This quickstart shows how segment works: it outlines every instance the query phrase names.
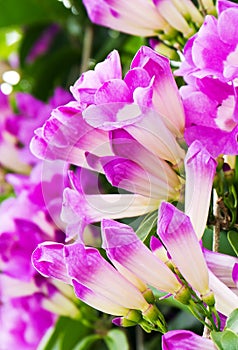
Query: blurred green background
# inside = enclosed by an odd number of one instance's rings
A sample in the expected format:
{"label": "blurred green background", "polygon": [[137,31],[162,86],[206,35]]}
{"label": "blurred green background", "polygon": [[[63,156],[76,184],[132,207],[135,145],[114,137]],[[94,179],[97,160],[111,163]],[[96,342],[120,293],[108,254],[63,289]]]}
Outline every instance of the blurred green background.
{"label": "blurred green background", "polygon": [[[39,99],[46,100],[51,96],[56,86],[62,86],[68,89],[75,81],[83,71],[94,67],[95,63],[104,59],[109,52],[115,48],[120,52],[123,66],[126,71],[135,52],[142,44],[146,43],[146,39],[130,36],[92,24],[87,17],[86,12],[80,0],[65,1],[51,0],[10,0],[6,1],[0,0],[0,82],[1,90],[8,94],[12,91],[22,91],[31,93]],[[48,40],[48,47],[46,51],[31,59],[35,44],[41,45],[42,40]],[[5,74],[11,70],[15,71],[20,75]]]}

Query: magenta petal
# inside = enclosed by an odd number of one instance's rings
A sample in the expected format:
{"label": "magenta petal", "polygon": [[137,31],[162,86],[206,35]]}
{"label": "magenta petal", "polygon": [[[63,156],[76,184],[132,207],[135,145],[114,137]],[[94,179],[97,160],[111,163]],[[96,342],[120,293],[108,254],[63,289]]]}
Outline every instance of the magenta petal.
{"label": "magenta petal", "polygon": [[[188,128],[185,132],[185,137],[186,141],[189,145],[195,140],[199,140],[203,145],[209,152],[214,158],[221,154],[234,155],[238,154],[238,143],[237,141],[238,127],[236,127],[230,132],[224,131],[217,128],[213,128],[204,126],[193,126]],[[216,141],[219,140],[219,142]]]}
{"label": "magenta petal", "polygon": [[183,52],[185,59],[182,63],[181,61],[181,65],[179,69],[174,71],[174,74],[177,76],[182,76],[184,77],[186,82],[189,82],[191,79],[191,74],[197,71],[198,68],[195,66],[192,55],[192,50],[194,42],[194,41],[198,35],[196,34],[188,40],[184,47],[184,52]]}
{"label": "magenta petal", "polygon": [[116,102],[133,102],[132,95],[131,91],[123,80],[115,79],[114,80],[110,80],[106,82],[99,88],[95,94],[95,104],[99,105],[100,104]]}
{"label": "magenta petal", "polygon": [[[217,29],[217,19],[212,16],[207,16],[202,27],[200,29],[197,37],[194,42],[192,52],[193,61],[197,67],[207,72],[207,75],[214,75],[218,76],[223,81],[223,62],[226,58],[229,52],[229,46],[220,39]],[[214,56],[214,51],[216,53]],[[219,50],[216,49],[219,47]]]}
{"label": "magenta petal", "polygon": [[91,151],[96,152],[96,155],[101,155],[101,153],[111,154],[109,147],[108,135],[104,131],[93,128],[85,122],[74,103],[69,104],[58,108],[53,111],[51,118],[47,120],[43,127],[35,131],[36,136],[32,140],[30,147],[33,153],[36,155],[46,159],[60,159],[76,165],[88,167],[85,155],[85,151]]}
{"label": "magenta petal", "polygon": [[27,93],[20,93],[20,92],[16,94],[17,105],[20,111],[29,117],[36,116],[38,115],[40,110],[45,107],[45,104],[41,101],[37,99],[31,95]]}
{"label": "magenta petal", "polygon": [[195,140],[190,146],[186,155],[185,160],[185,171],[186,175],[185,194],[185,213],[189,216],[198,239],[202,237],[206,225],[210,202],[210,200],[213,182],[217,164],[215,160],[199,141]]}
{"label": "magenta petal", "polygon": [[133,96],[134,102],[140,106],[145,106],[149,108],[152,108],[153,104],[153,80],[152,78],[150,85],[144,88],[143,87],[139,87],[134,90]]}
{"label": "magenta petal", "polygon": [[68,241],[76,236],[82,237],[83,231],[86,225],[92,222],[88,213],[88,211],[83,214],[83,210],[87,207],[87,202],[84,194],[66,187],[63,194],[63,202],[61,216],[62,220],[67,224],[66,233],[67,237],[67,241]]}
{"label": "magenta petal", "polygon": [[[111,145],[114,153],[121,157],[127,158],[135,162],[142,167],[145,171],[158,176],[159,177],[163,177],[164,173],[169,173],[168,177],[173,178],[174,172],[171,172],[171,168],[166,166],[168,164],[155,155],[141,143],[129,134],[126,130],[122,129],[118,129],[110,132]],[[161,171],[157,169],[165,169]],[[142,135],[144,130],[141,130]]]}
{"label": "magenta petal", "polygon": [[154,78],[153,89],[153,103],[155,108],[157,112],[164,116],[166,124],[176,135],[180,135],[183,131],[184,127],[184,113],[182,104],[178,89],[173,76],[170,66],[169,60],[165,56],[160,55],[150,48],[145,46],[142,46],[137,53],[132,61],[131,68],[142,67],[148,74],[150,78]]}
{"label": "magenta petal", "polygon": [[[218,28],[217,26],[218,32],[220,37],[223,42],[229,45],[234,45],[234,49],[235,48],[238,41],[238,8],[230,8],[220,14],[218,21]],[[227,24],[229,21],[229,27]]]}
{"label": "magenta petal", "polygon": [[[108,262],[101,256],[97,249],[93,248],[87,248],[81,244],[75,244],[65,246],[65,252],[67,268],[69,276],[77,282],[89,289],[99,297],[103,296],[105,300],[106,298],[118,306],[119,305],[124,308],[142,309],[141,310],[148,308],[148,304],[143,297],[137,288],[126,279]],[[85,290],[83,291],[87,293],[89,291]],[[132,294],[134,298],[130,298]]]}
{"label": "magenta petal", "polygon": [[152,251],[156,251],[158,249],[162,249],[160,248],[164,246],[163,245],[159,239],[154,236],[152,236],[151,239],[150,243],[150,247]]}
{"label": "magenta petal", "polygon": [[[145,189],[148,187],[149,183],[146,178],[146,174],[144,170],[138,165],[134,162],[125,158],[119,157],[104,157],[102,161],[103,161],[103,167],[108,180],[110,181],[113,186],[120,187],[135,193],[139,193],[143,195],[148,195],[148,191]],[[139,192],[143,191],[143,193]]]}
{"label": "magenta petal", "polygon": [[93,0],[92,0],[84,0],[83,2],[87,10],[88,15],[92,22],[123,32],[141,36],[152,36],[156,35],[159,29],[164,29],[168,24],[159,13],[151,2],[144,1],[130,2],[124,0],[122,1]]}
{"label": "magenta petal", "polygon": [[[215,120],[216,116],[218,103],[213,99],[211,99],[205,94],[200,91],[189,91],[189,95],[183,99],[184,106],[186,117],[186,126],[187,128],[194,125],[203,125],[216,128]],[[181,93],[185,93],[185,89],[189,90],[190,86],[185,86],[181,88]]]}
{"label": "magenta petal", "polygon": [[165,350],[215,350],[217,349],[212,340],[202,337],[190,331],[180,330],[173,330],[175,331],[170,331],[163,335],[162,338],[162,349]]}
{"label": "magenta petal", "polygon": [[71,91],[76,100],[81,103],[82,106],[89,104],[94,103],[94,95],[99,87],[105,82],[111,79],[121,79],[121,71],[120,58],[118,52],[114,49],[107,57],[104,61],[97,64],[94,70],[90,70],[84,73],[75,83],[73,87],[71,87]]}
{"label": "magenta petal", "polygon": [[47,277],[51,277],[56,278],[66,283],[70,283],[70,279],[67,274],[64,258],[64,245],[57,243],[43,243],[38,245],[38,246],[35,250],[32,255],[32,261],[33,265],[36,269],[39,272],[43,275]]}
{"label": "magenta petal", "polygon": [[147,87],[150,85],[151,79],[151,78],[145,69],[138,67],[136,67],[132,69],[128,71],[128,72],[125,76],[124,80],[130,90],[133,92],[136,88],[141,87]]}
{"label": "magenta petal", "polygon": [[238,264],[237,262],[234,266],[232,273],[232,277],[238,289]]}
{"label": "magenta petal", "polygon": [[218,13],[219,15],[224,11],[230,8],[234,8],[238,9],[238,4],[235,3],[231,1],[223,0],[219,0],[217,1]]}
{"label": "magenta petal", "polygon": [[122,75],[122,71],[119,53],[115,50],[113,50],[107,57],[103,62],[99,62],[95,67],[95,71],[101,83],[102,83],[111,79],[121,79]]}
{"label": "magenta petal", "polygon": [[[236,257],[225,254],[213,252],[204,248],[203,247],[203,252],[208,266],[211,271],[225,284],[230,288],[234,288],[235,286],[234,282],[236,282],[233,275],[233,272],[234,274],[236,269],[238,274],[238,258]],[[237,274],[237,278],[238,280],[238,276]],[[237,266],[236,268],[234,267]]]}
{"label": "magenta petal", "polygon": [[149,285],[156,287],[157,289],[169,292],[173,294],[181,288],[180,284],[170,269],[147,248],[137,236],[136,234],[130,226],[111,220],[104,219],[102,222],[102,230],[103,246],[106,250],[108,256],[118,269],[122,266],[138,277],[140,279]]}
{"label": "magenta petal", "polygon": [[172,260],[186,280],[194,288],[202,294],[206,294],[209,290],[208,271],[206,263],[198,240],[188,216],[169,203],[163,202],[160,206],[157,229],[157,233],[171,256]]}
{"label": "magenta petal", "polygon": [[122,318],[121,317],[117,317],[113,319],[112,322],[114,325],[118,326],[122,326]]}
{"label": "magenta petal", "polygon": [[91,105],[83,111],[83,117],[90,126],[104,130],[112,130],[124,127],[124,126],[133,124],[142,118],[142,112],[139,106],[133,103],[125,102],[113,102],[99,105]]}

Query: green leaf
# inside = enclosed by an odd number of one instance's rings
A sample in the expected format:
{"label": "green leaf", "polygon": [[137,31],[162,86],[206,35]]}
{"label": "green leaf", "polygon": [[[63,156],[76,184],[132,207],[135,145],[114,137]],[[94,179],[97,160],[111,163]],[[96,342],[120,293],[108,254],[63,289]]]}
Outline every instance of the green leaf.
{"label": "green leaf", "polygon": [[231,331],[231,330],[227,330],[223,332],[221,339],[222,348],[225,350],[237,350],[238,348],[238,335]]}
{"label": "green leaf", "polygon": [[238,256],[238,232],[234,231],[229,231],[227,236],[228,238],[228,240],[233,249],[237,256]]}
{"label": "green leaf", "polygon": [[226,329],[229,329],[236,333],[238,333],[238,308],[236,309],[232,312],[227,320],[226,325]]}
{"label": "green leaf", "polygon": [[211,333],[211,337],[214,343],[215,343],[219,350],[224,350],[222,346],[221,340],[223,333],[224,332],[218,332],[212,331]]}
{"label": "green leaf", "polygon": [[78,343],[73,349],[74,350],[86,350],[90,349],[90,346],[98,340],[103,339],[101,338],[103,337],[98,334],[93,334],[88,336],[87,336]]}
{"label": "green leaf", "polygon": [[66,317],[60,317],[57,322],[55,326],[51,330],[42,340],[40,344],[36,350],[70,350],[81,340],[86,336],[88,336],[92,330],[84,326],[80,320],[74,320],[70,318]]}
{"label": "green leaf", "polygon": [[17,0],[0,0],[0,9],[1,7],[0,16],[0,27],[3,27],[15,25],[25,25],[33,23],[45,22],[50,21],[54,21],[58,22],[61,20],[65,21],[67,17],[71,12],[70,10],[65,8],[61,2],[54,0],[21,0],[20,2]]}
{"label": "green leaf", "polygon": [[211,334],[212,339],[214,343],[215,343],[219,350],[237,350],[238,348],[238,335],[233,332],[233,331],[230,330],[226,330],[222,332],[216,332],[212,331]]}
{"label": "green leaf", "polygon": [[213,232],[210,228],[206,228],[205,230],[202,238],[203,244],[204,247],[210,250],[212,250],[212,242]]}
{"label": "green leaf", "polygon": [[107,346],[109,350],[129,350],[129,345],[126,337],[124,331],[123,331],[119,329],[113,329],[109,331],[107,335],[104,339]]}
{"label": "green leaf", "polygon": [[155,211],[154,212],[147,214],[141,223],[139,227],[136,232],[137,236],[143,241],[145,240],[151,231],[156,225],[158,213],[159,212]]}

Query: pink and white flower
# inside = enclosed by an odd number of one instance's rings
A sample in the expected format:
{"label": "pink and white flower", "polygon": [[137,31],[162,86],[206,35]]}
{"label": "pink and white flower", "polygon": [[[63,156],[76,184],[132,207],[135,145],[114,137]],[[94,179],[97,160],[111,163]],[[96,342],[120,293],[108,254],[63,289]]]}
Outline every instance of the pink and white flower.
{"label": "pink and white flower", "polygon": [[113,315],[122,316],[126,316],[130,309],[145,311],[150,307],[144,298],[142,294],[136,286],[120,274],[112,265],[102,258],[102,257],[96,248],[86,248],[83,244],[77,243],[66,246],[59,244],[50,243],[46,244],[44,243],[39,245],[34,252],[32,258],[33,263],[37,270],[45,276],[53,277],[65,282],[73,284],[76,295],[82,300],[91,306],[99,310]]}

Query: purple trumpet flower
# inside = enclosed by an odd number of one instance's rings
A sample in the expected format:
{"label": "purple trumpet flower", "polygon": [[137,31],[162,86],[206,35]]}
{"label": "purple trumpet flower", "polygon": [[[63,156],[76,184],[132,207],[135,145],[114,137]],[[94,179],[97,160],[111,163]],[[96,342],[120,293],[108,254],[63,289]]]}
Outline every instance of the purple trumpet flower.
{"label": "purple trumpet flower", "polygon": [[[186,118],[185,139],[189,145],[195,140],[199,140],[215,158],[220,154],[229,154],[234,155],[238,153],[237,138],[237,123],[238,119],[237,108],[237,93],[236,80],[238,75],[237,50],[238,36],[236,31],[238,18],[238,6],[234,2],[223,0],[218,1],[218,2],[218,18],[211,16],[206,17],[204,23],[200,29],[187,43],[184,49],[184,53],[185,59],[175,74],[183,76],[188,85],[181,88],[181,93],[184,103]],[[228,22],[234,30],[232,32],[227,26]]]}
{"label": "purple trumpet flower", "polygon": [[[114,0],[109,2],[104,0],[97,1],[93,0],[84,0],[83,2],[87,10],[90,19],[94,23],[131,34],[142,36],[156,36],[162,34],[169,38],[174,34],[181,32],[185,37],[189,37],[194,33],[194,29],[187,20],[189,17],[195,25],[200,26],[202,23],[203,18],[200,12],[190,0],[183,0],[179,1],[171,0],[152,0],[154,1],[138,0],[132,4],[125,1]],[[203,0],[204,6],[209,13],[214,11],[214,6],[210,0]]]}
{"label": "purple trumpet flower", "polygon": [[[137,53],[132,62],[131,68],[122,80],[120,58],[116,51],[111,52],[105,61],[97,64],[94,70],[84,73],[75,83],[71,90],[75,100],[54,110],[44,126],[36,130],[35,135],[31,143],[31,151],[40,158],[51,160],[59,159],[79,167],[75,173],[70,172],[71,187],[65,189],[62,216],[67,225],[67,236],[69,240],[78,235],[82,238],[85,227],[91,223],[97,222],[104,218],[112,218],[135,217],[157,209],[162,200],[178,200],[184,182],[178,173],[186,152],[177,144],[177,137],[182,137],[184,126],[184,116],[183,109],[177,88],[167,59],[159,55],[147,47],[142,47]],[[95,193],[82,186],[84,178],[91,177],[91,170],[104,174],[109,182],[123,192],[122,194],[105,194],[93,185]],[[166,97],[167,93],[172,99],[173,103]]]}
{"label": "purple trumpet flower", "polygon": [[83,244],[77,243],[66,246],[62,244],[48,243],[42,243],[36,249],[33,254],[32,259],[33,264],[38,271],[45,276],[53,277],[65,282],[71,283],[74,287],[76,295],[82,300],[91,306],[106,313],[119,316],[127,316],[131,309],[145,312],[149,307],[149,305],[138,288],[117,271],[112,265],[102,258],[102,257],[96,248],[86,248]]}
{"label": "purple trumpet flower", "polygon": [[213,181],[216,169],[216,162],[209,153],[203,146],[199,141],[194,141],[189,148],[185,158],[185,171],[186,175],[185,190],[185,213],[189,216],[198,239],[202,237],[206,225],[212,189]]}
{"label": "purple trumpet flower", "polygon": [[196,290],[202,295],[209,293],[209,283],[207,266],[200,246],[189,217],[187,216],[172,205],[168,203],[163,202],[160,207],[158,221],[157,233],[170,255],[172,261],[187,281]]}
{"label": "purple trumpet flower", "polygon": [[[173,273],[162,261],[155,256],[153,254],[140,240],[132,228],[127,225],[122,224],[112,220],[102,220],[102,230],[103,246],[106,251],[109,258],[117,268],[120,271],[121,266],[125,268],[149,285],[151,285],[158,289],[172,294],[176,294],[182,286]],[[126,271],[125,272],[125,276],[127,276]],[[121,271],[123,274],[124,270]]]}

